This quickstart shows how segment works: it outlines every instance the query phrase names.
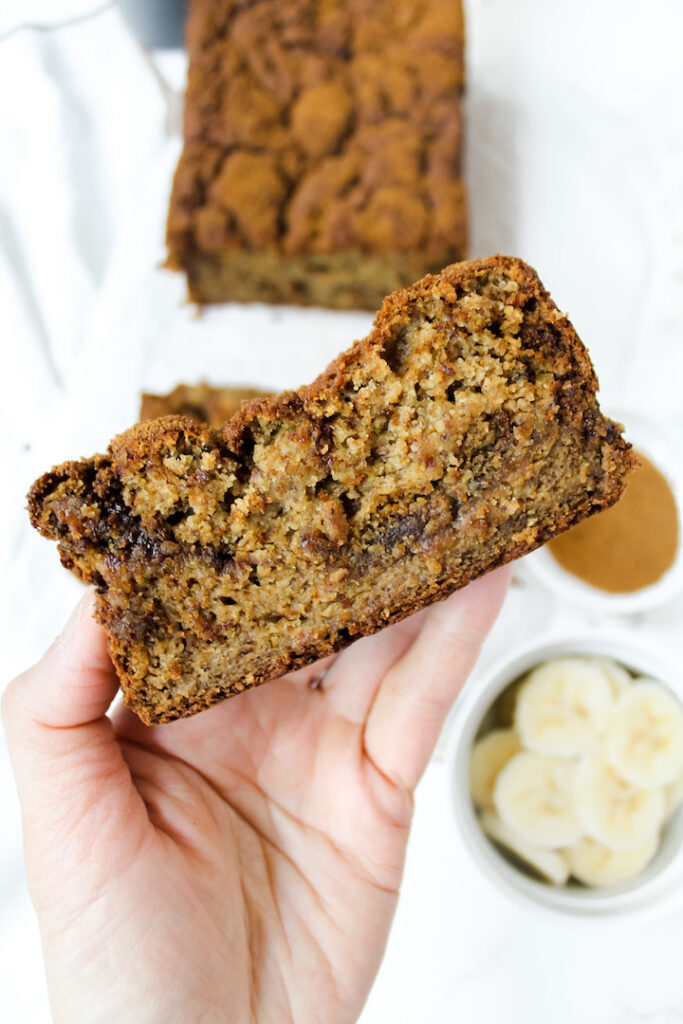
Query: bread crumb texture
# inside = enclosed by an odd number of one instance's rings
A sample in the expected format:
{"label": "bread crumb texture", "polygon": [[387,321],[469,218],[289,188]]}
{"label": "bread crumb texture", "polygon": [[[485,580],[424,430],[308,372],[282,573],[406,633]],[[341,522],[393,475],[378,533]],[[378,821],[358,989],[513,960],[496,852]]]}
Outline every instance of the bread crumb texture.
{"label": "bread crumb texture", "polygon": [[106,454],[57,467],[35,482],[28,498],[32,525],[58,543],[63,564],[98,590],[98,611],[128,705],[148,724],[191,714],[218,700],[320,658],[452,592],[483,573],[525,553],[619,497],[634,459],[617,426],[600,414],[595,395],[597,383],[586,349],[529,267],[513,258],[496,257],[453,266],[387,298],[368,337],[340,356],[312,385],[273,398],[248,401],[219,431],[179,416],[140,423],[113,440]]}

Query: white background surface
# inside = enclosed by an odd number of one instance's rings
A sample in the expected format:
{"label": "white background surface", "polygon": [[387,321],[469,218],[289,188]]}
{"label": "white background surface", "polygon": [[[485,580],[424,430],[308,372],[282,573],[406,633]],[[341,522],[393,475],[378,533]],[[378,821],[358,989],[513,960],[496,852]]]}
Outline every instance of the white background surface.
{"label": "white background surface", "polygon": [[[28,529],[22,498],[32,480],[54,462],[92,453],[135,419],[139,389],[166,389],[181,379],[249,382],[277,388],[304,383],[370,325],[368,315],[227,305],[198,315],[185,303],[182,279],[163,270],[163,225],[172,171],[179,151],[178,109],[113,9],[87,21],[51,32],[19,31],[0,39],[0,326],[5,370],[1,433],[10,483],[3,502],[2,557],[3,600],[1,653],[5,681],[36,657],[61,626],[81,587],[59,567],[54,548]],[[654,417],[664,430],[683,425],[683,66],[683,3],[663,0],[473,0],[469,5],[468,173],[472,208],[472,256],[508,251],[532,262],[587,344],[601,378],[603,403]],[[420,787],[401,901],[382,970],[362,1018],[363,1024],[549,1022],[554,1024],[683,1021],[683,913],[645,925],[559,922],[506,903],[472,864],[450,820],[444,763],[436,759]],[[24,885],[17,806],[2,739],[0,750],[0,1020],[41,1024],[49,1020],[37,930]],[[559,626],[599,629],[616,623],[582,614],[518,580],[482,657],[480,668],[512,645]],[[650,614],[616,622],[683,662],[682,598]],[[178,83],[182,80],[172,62],[163,67]]]}

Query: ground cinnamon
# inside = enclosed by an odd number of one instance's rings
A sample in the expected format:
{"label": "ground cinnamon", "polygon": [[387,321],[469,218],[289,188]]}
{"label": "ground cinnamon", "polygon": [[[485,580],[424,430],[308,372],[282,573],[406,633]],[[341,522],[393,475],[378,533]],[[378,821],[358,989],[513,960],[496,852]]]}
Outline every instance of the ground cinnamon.
{"label": "ground cinnamon", "polygon": [[646,458],[639,453],[640,466],[629,478],[624,496],[615,506],[588,519],[549,543],[549,549],[563,568],[595,587],[611,593],[633,592],[656,582],[673,564],[679,544],[678,511],[672,490],[664,475]]}

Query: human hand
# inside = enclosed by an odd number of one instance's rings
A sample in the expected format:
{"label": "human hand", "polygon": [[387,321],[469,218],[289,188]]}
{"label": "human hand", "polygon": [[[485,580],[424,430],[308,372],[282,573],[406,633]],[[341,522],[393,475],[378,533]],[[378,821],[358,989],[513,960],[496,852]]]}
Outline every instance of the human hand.
{"label": "human hand", "polygon": [[27,874],[40,925],[54,1021],[60,1024],[131,1021],[135,1024],[287,1024],[352,1022],[358,1017],[381,961],[397,899],[411,817],[413,790],[426,766],[447,713],[466,678],[502,602],[509,573],[499,569],[446,600],[327,659],[223,703],[191,719],[149,728],[119,704],[107,715],[118,685],[100,627],[91,619],[92,597],[87,596],[41,661],[11,683],[3,701],[3,715],[22,806]]}

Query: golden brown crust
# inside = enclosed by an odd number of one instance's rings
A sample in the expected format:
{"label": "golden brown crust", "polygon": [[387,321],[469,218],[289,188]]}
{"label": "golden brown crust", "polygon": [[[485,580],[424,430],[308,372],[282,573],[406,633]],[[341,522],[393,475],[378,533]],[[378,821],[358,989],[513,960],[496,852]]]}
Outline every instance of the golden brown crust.
{"label": "golden brown crust", "polygon": [[465,254],[467,227],[466,200],[461,168],[464,31],[461,0],[273,0],[237,5],[227,0],[191,0],[187,37],[190,61],[185,109],[184,148],[174,179],[167,226],[168,266],[187,271],[191,297],[196,301],[268,301],[375,308],[385,294]]}
{"label": "golden brown crust", "polygon": [[450,267],[387,299],[369,336],[336,359],[312,385],[268,399],[252,399],[219,432],[178,416],[138,424],[113,440],[107,455],[59,467],[36,482],[29,495],[31,521],[44,535],[58,540],[63,564],[99,588],[98,607],[128,705],[146,722],[171,720],[317,659],[444,596],[496,566],[524,554],[581,519],[617,501],[634,458],[618,427],[601,415],[595,397],[597,381],[585,349],[532,270],[516,259],[496,257]]}

